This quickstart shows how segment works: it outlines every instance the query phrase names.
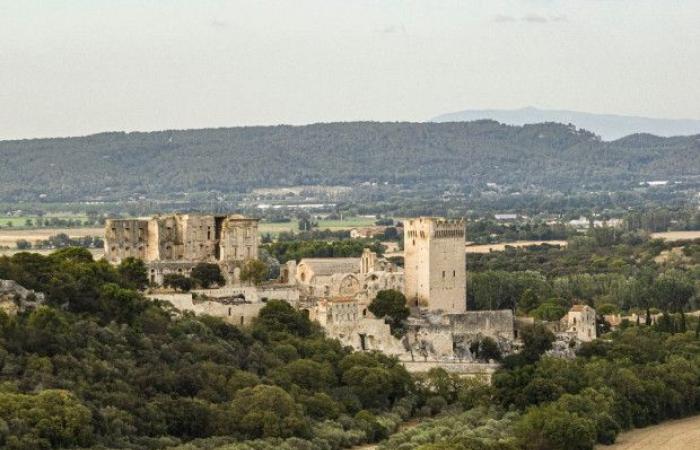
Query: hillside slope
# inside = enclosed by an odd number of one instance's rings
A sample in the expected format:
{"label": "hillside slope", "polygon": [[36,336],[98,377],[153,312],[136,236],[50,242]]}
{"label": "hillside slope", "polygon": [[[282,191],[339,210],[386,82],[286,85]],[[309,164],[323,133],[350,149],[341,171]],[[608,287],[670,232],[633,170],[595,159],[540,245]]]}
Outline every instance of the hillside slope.
{"label": "hillside slope", "polygon": [[367,181],[387,182],[411,187],[420,184],[478,186],[491,182],[520,186],[581,190],[599,187],[610,189],[651,178],[675,178],[700,174],[700,136],[665,138],[638,134],[614,142],[602,142],[593,133],[554,123],[510,127],[490,120],[466,123],[337,123],[300,126],[249,127],[140,133],[109,133],[73,138],[0,141],[0,200],[35,200],[40,197],[51,200],[68,201],[91,198],[117,198],[132,194],[161,195],[177,192],[242,191],[255,187],[306,184],[352,184]]}

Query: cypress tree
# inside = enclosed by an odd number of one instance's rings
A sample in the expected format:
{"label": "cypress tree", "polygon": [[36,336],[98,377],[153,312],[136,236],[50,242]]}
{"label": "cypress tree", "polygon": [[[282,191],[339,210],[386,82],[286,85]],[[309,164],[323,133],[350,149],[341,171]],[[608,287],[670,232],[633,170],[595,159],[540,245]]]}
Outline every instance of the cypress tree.
{"label": "cypress tree", "polygon": [[680,322],[680,331],[681,333],[685,333],[687,330],[686,319],[685,315],[683,311],[681,311]]}

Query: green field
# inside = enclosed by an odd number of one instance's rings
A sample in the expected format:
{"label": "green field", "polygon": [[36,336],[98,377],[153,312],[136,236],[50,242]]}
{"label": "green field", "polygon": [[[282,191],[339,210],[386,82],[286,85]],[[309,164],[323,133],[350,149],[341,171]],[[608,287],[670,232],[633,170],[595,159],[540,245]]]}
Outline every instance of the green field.
{"label": "green field", "polygon": [[[321,230],[329,229],[334,230],[343,230],[358,227],[374,226],[375,219],[362,217],[351,217],[343,220],[318,220],[318,229]],[[281,232],[287,232],[291,231],[298,232],[298,222],[295,220],[284,223],[277,223],[261,222],[259,226],[259,230],[261,234],[265,234],[269,233],[273,235],[279,234]]]}

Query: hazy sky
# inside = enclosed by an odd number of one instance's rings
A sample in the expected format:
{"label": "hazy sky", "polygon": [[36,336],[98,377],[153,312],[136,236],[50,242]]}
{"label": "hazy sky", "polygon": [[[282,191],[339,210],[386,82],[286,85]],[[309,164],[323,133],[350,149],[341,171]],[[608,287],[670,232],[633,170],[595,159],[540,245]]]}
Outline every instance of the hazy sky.
{"label": "hazy sky", "polygon": [[77,135],[110,130],[135,130],[360,120],[426,120],[436,115],[461,109],[539,107],[675,118],[700,118],[700,0],[259,0],[249,1],[185,0],[0,0],[0,139]]}

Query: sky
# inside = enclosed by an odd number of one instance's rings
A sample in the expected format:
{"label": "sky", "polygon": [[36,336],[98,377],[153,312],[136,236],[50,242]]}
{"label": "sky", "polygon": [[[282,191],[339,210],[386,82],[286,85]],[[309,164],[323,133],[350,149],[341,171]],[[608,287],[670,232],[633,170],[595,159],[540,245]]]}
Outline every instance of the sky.
{"label": "sky", "polygon": [[95,132],[174,129],[365,120],[392,121],[425,121],[439,114],[467,109],[518,108],[523,106],[656,117],[700,119],[700,1],[692,0],[226,0],[0,0],[0,139],[85,135]]}

